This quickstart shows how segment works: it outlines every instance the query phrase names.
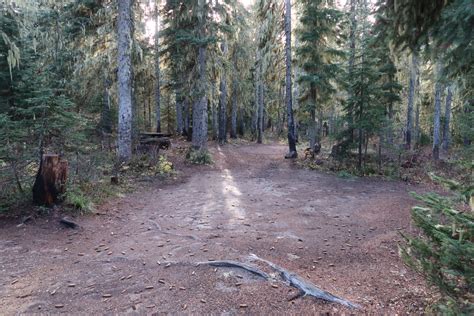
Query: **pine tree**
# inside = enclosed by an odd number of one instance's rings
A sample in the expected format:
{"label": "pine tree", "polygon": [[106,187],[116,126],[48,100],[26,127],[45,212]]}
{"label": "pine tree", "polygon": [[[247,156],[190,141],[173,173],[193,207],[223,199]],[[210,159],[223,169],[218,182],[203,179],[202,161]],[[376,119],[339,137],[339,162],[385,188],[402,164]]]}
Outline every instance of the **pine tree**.
{"label": "pine tree", "polygon": [[474,188],[472,183],[464,184],[431,175],[434,180],[443,184],[456,193],[452,198],[433,193],[421,195],[413,194],[419,201],[423,202],[424,206],[415,206],[412,210],[412,219],[424,234],[420,236],[404,236],[408,244],[400,248],[401,255],[408,264],[424,275],[430,283],[438,287],[443,296],[433,312],[437,314],[451,315],[472,314],[474,310],[472,299],[474,292],[474,267],[473,262],[474,254],[474,220],[472,204],[469,211],[469,204],[473,200]]}
{"label": "pine tree", "polygon": [[288,134],[288,140],[289,152],[284,158],[295,158],[297,157],[295,129],[293,113],[292,84],[292,58],[291,49],[292,45],[291,40],[291,30],[292,32],[291,23],[292,16],[291,13],[291,0],[285,0],[285,44],[286,77],[285,82],[285,102],[287,110]]}
{"label": "pine tree", "polygon": [[371,136],[378,134],[383,126],[385,111],[385,104],[381,103],[380,94],[384,92],[381,88],[381,74],[377,68],[378,60],[374,54],[378,51],[371,49],[371,38],[369,34],[370,23],[368,19],[369,11],[369,7],[366,0],[363,2],[359,9],[360,15],[359,14],[360,22],[357,32],[360,42],[356,50],[354,63],[352,72],[349,76],[349,98],[345,107],[349,125],[348,130],[351,134],[353,130],[357,132],[358,164],[359,171],[362,169],[363,157],[363,152],[367,152],[368,141]]}
{"label": "pine tree", "polygon": [[322,118],[319,114],[319,126],[316,126],[316,112],[322,113],[322,108],[324,104],[328,102],[336,91],[335,86],[338,79],[342,72],[340,61],[344,55],[342,51],[338,49],[334,42],[340,40],[339,35],[339,24],[342,19],[342,13],[338,10],[328,5],[326,1],[302,1],[301,6],[300,29],[297,30],[299,42],[296,54],[302,71],[298,79],[300,85],[300,101],[305,105],[304,109],[310,113],[310,121],[311,131],[310,148],[314,148],[315,144],[320,142],[322,127]]}

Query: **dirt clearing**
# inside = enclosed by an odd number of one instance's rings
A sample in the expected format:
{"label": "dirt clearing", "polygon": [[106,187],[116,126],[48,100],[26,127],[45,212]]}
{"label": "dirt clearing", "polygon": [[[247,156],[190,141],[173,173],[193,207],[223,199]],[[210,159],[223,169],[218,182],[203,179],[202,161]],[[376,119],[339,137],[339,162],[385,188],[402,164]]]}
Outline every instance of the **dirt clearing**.
{"label": "dirt clearing", "polygon": [[[173,184],[150,184],[147,189],[107,203],[100,208],[102,216],[78,218],[81,229],[75,230],[62,227],[55,221],[38,219],[20,227],[11,222],[0,223],[0,303],[2,314],[27,313],[116,313],[271,314],[355,313],[400,314],[421,313],[432,294],[427,290],[424,280],[406,268],[398,256],[396,244],[402,240],[398,231],[411,231],[409,209],[415,202],[407,193],[418,188],[403,183],[372,179],[344,179],[328,174],[297,169],[291,161],[282,159],[286,151],[286,146],[272,145],[229,145],[211,148],[215,164],[210,167],[185,167],[181,182]],[[361,310],[350,310],[343,306],[306,297],[293,299],[297,293],[296,289],[280,281],[269,267],[250,260],[252,253],[295,273],[325,290],[362,306]],[[241,269],[192,264],[197,262],[224,259],[253,264],[276,278],[268,282]]]}

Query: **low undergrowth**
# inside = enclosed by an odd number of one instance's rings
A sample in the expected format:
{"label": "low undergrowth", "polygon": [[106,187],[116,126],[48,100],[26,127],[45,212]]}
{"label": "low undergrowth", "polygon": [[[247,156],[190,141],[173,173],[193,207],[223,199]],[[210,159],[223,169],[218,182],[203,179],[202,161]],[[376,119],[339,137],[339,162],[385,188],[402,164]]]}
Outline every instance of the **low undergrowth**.
{"label": "low undergrowth", "polygon": [[191,148],[190,148],[186,154],[186,160],[189,162],[193,164],[205,165],[209,165],[213,163],[213,161],[211,155],[208,150],[202,149],[198,150]]}

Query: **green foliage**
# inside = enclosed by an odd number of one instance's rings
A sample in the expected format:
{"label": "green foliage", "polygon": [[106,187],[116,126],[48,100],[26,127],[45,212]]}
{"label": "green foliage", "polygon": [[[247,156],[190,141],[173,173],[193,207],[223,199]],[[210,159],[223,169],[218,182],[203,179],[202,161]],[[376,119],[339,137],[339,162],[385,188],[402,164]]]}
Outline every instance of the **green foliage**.
{"label": "green foliage", "polygon": [[93,208],[93,204],[90,198],[83,193],[78,187],[74,187],[76,188],[69,189],[65,194],[65,204],[70,206],[82,213],[92,212]]}
{"label": "green foliage", "polygon": [[424,206],[415,206],[412,210],[412,219],[424,234],[418,237],[412,236],[404,236],[407,241],[406,245],[400,248],[400,253],[407,263],[426,277],[429,282],[439,288],[444,297],[435,308],[437,313],[453,315],[464,314],[472,314],[474,310],[473,298],[474,292],[474,222],[473,209],[469,209],[469,202],[472,198],[474,191],[472,183],[464,185],[450,180],[446,180],[439,177],[433,176],[434,180],[442,183],[450,189],[456,192],[455,197],[447,197],[432,193],[421,195],[412,193],[418,200],[423,202]]}
{"label": "green foliage", "polygon": [[157,169],[159,174],[162,175],[166,175],[171,174],[174,172],[174,168],[172,163],[171,162],[167,160],[165,156],[160,156],[158,162],[158,167]]}
{"label": "green foliage", "polygon": [[337,84],[340,80],[343,73],[342,62],[345,54],[337,45],[345,40],[341,37],[341,24],[343,15],[342,12],[330,6],[324,1],[301,1],[300,5],[301,9],[300,26],[297,30],[299,42],[296,52],[301,70],[298,80],[302,90],[298,97],[303,111],[307,112],[306,120],[308,124],[313,130],[312,134],[316,133],[314,126],[315,125],[316,113],[320,114],[318,118],[320,131],[322,128],[322,115],[324,107],[334,102],[333,96],[336,92]]}
{"label": "green foliage", "polygon": [[208,165],[213,163],[212,158],[208,150],[198,150],[191,148],[190,148],[186,154],[186,158],[189,162],[193,164]]}
{"label": "green foliage", "polygon": [[355,177],[350,173],[344,170],[340,171],[337,174],[338,177],[344,179],[351,179]]}

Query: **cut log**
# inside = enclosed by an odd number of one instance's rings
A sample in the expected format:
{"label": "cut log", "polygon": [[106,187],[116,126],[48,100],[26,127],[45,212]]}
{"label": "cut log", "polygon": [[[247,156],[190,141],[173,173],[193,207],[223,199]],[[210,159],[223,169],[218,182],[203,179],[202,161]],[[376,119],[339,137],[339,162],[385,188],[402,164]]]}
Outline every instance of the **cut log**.
{"label": "cut log", "polygon": [[269,261],[252,254],[250,257],[251,259],[263,262],[269,265],[273,269],[278,272],[283,280],[300,291],[301,296],[310,296],[331,302],[338,303],[347,307],[352,308],[360,308],[360,306],[351,302],[336,296],[326,291],[320,289],[310,282],[304,280],[296,274],[292,273],[285,269]]}
{"label": "cut log", "polygon": [[68,173],[68,163],[66,160],[62,160],[58,155],[52,154],[44,154],[42,158],[40,165],[33,188],[33,202],[37,205],[41,205],[50,206],[60,201],[61,195],[65,192]]}

